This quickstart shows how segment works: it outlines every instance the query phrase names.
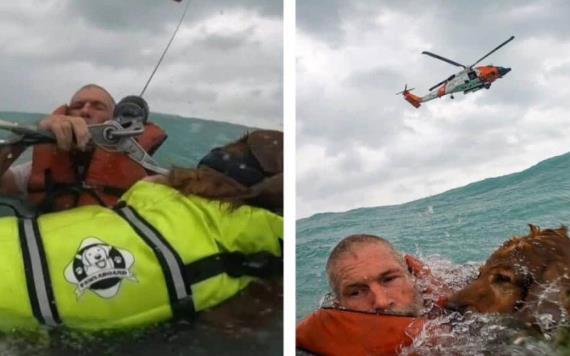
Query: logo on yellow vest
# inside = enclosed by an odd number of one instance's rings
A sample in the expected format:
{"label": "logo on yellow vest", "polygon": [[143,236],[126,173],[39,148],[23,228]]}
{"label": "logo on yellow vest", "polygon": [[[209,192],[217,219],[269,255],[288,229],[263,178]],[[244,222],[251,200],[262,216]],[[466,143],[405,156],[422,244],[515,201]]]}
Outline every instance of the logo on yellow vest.
{"label": "logo on yellow vest", "polygon": [[111,298],[118,293],[122,280],[127,279],[136,282],[138,281],[130,269],[134,263],[134,257],[129,251],[114,247],[94,237],[88,237],[82,241],[74,258],[66,267],[64,273],[66,279],[77,286],[75,291],[78,298],[82,296],[85,292],[88,289],[99,296],[105,298]]}

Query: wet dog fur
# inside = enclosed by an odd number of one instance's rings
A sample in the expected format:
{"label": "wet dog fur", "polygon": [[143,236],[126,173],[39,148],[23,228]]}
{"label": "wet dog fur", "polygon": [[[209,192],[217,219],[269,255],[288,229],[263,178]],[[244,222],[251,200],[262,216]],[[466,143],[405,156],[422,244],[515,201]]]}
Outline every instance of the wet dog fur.
{"label": "wet dog fur", "polygon": [[185,194],[193,194],[207,198],[227,202],[234,208],[244,204],[256,206],[281,213],[283,208],[283,133],[275,130],[257,130],[245,135],[236,141],[225,145],[221,149],[234,157],[244,157],[251,154],[257,161],[263,171],[264,179],[260,182],[250,187],[245,186],[233,179],[209,167],[201,167],[189,169],[179,168],[172,169],[167,183]]}
{"label": "wet dog fur", "polygon": [[563,319],[567,319],[570,312],[570,239],[567,234],[567,228],[563,226],[557,229],[540,230],[538,226],[530,225],[530,233],[526,236],[513,238],[504,243],[499,249],[494,252],[480,269],[480,275],[464,288],[450,297],[448,301],[448,308],[463,311],[469,310],[482,313],[503,313],[512,314],[519,319],[534,324],[538,315],[550,314],[552,322],[556,323]]}

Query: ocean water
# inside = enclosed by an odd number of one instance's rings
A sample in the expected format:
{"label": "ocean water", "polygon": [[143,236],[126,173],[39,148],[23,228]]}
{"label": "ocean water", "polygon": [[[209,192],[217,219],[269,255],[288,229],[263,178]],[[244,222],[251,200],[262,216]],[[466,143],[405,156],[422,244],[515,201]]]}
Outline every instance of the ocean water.
{"label": "ocean water", "polygon": [[[72,355],[158,355],[164,356],[177,355],[205,355],[282,354],[283,346],[283,328],[282,324],[283,306],[282,279],[277,279],[253,285],[237,296],[218,307],[201,313],[194,317],[160,324],[150,328],[119,333],[85,333],[69,330],[46,330],[38,334],[23,334],[19,332],[0,335],[0,356],[49,355],[59,356]],[[244,135],[251,128],[222,122],[151,113],[149,120],[157,124],[167,132],[168,138],[153,157],[164,167],[169,168],[173,166],[186,167],[195,166],[202,157],[214,147],[223,145]],[[0,119],[30,124],[38,122],[44,114],[0,112]],[[30,159],[32,152],[28,150],[17,162],[24,162]],[[4,138],[8,135],[0,132],[0,138]],[[4,211],[0,214],[8,215],[11,211]]]}
{"label": "ocean water", "polygon": [[[570,224],[570,153],[545,160],[523,171],[501,177],[491,178],[433,196],[399,205],[357,209],[341,213],[321,213],[298,221],[296,241],[297,266],[296,285],[297,320],[301,319],[317,308],[321,299],[328,290],[324,268],[328,255],[337,242],[347,235],[358,233],[369,233],[385,237],[393,243],[398,250],[421,257],[436,272],[451,268],[463,271],[462,278],[466,280],[476,275],[476,268],[502,243],[514,236],[527,235],[529,223],[545,228],[553,228]],[[518,354],[540,354],[544,349],[536,352]]]}

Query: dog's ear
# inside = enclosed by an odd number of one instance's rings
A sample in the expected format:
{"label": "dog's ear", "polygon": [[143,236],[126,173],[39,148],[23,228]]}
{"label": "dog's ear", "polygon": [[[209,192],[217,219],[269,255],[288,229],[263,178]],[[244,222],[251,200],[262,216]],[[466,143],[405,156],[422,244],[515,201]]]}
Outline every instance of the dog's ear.
{"label": "dog's ear", "polygon": [[272,130],[257,130],[248,135],[247,140],[247,145],[252,153],[258,161],[265,172],[272,175],[283,172],[283,132]]}
{"label": "dog's ear", "polygon": [[532,238],[538,236],[540,233],[540,227],[536,226],[532,224],[528,224],[529,228],[530,228],[530,232],[529,237]]}
{"label": "dog's ear", "polygon": [[280,173],[273,176],[263,180],[263,181],[251,187],[252,198],[246,200],[249,204],[266,208],[275,211],[283,211],[283,173]]}
{"label": "dog's ear", "polygon": [[564,237],[568,237],[567,232],[567,227],[563,225],[561,227],[555,230],[558,234]]}
{"label": "dog's ear", "polygon": [[551,327],[560,323],[566,314],[570,313],[570,277],[564,274],[564,267],[559,263],[552,263],[541,276],[536,276],[528,290],[526,299],[524,305],[516,315],[522,321],[537,325],[538,324],[542,329]]}

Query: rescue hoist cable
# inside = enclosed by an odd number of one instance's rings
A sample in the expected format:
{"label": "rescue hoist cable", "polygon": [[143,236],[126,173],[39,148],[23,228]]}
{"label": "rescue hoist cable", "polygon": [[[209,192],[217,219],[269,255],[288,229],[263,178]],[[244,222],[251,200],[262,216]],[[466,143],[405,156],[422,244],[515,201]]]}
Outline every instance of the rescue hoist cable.
{"label": "rescue hoist cable", "polygon": [[[173,33],[167,45],[161,55],[158,62],[154,68],[151,74],[143,88],[139,96],[142,97],[156,72],[165,56],[178,31],[181,25],[182,24],[190,4],[190,0],[187,0],[186,5],[183,12],[178,24]],[[179,0],[175,0],[176,2],[180,2]]]}

